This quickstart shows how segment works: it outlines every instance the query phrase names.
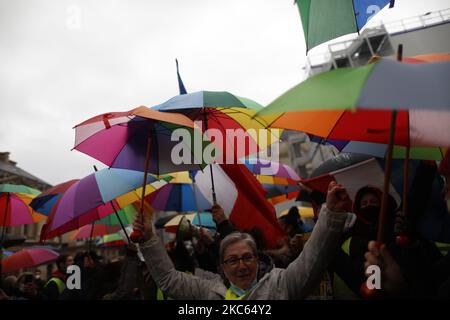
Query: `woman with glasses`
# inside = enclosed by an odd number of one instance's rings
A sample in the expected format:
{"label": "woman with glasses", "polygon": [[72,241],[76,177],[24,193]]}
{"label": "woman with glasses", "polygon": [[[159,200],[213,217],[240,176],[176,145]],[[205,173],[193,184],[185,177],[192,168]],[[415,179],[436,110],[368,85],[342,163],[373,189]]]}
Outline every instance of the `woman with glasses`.
{"label": "woman with glasses", "polygon": [[294,299],[302,299],[317,285],[336,251],[342,233],[353,224],[356,218],[350,211],[351,203],[347,191],[341,186],[332,181],[328,189],[326,205],[322,207],[316,226],[301,255],[294,260],[286,269],[274,268],[259,273],[259,263],[256,244],[250,235],[243,233],[233,233],[227,236],[222,240],[219,251],[220,267],[224,280],[218,278],[210,280],[203,279],[177,271],[173,265],[158,237],[154,234],[149,213],[144,213],[144,223],[138,215],[134,223],[134,228],[143,232],[146,241],[140,246],[150,272],[157,285],[166,294],[176,299],[202,299],[206,300],[219,299],[235,300],[240,299],[262,299],[271,300]]}

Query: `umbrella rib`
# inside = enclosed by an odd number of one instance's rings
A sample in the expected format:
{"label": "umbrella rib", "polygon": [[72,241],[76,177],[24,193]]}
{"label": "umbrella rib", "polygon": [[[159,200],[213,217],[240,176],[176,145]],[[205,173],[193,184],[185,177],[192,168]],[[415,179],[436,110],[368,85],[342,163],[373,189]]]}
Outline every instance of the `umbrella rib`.
{"label": "umbrella rib", "polygon": [[[250,115],[244,112],[239,111],[235,110],[231,110],[231,112],[222,112],[225,114],[233,114],[231,113],[237,114],[241,114],[246,116],[252,120],[254,120],[259,123],[259,124],[265,128],[267,128],[268,124],[267,123],[263,123],[261,118],[256,116],[256,114],[253,116]],[[223,110],[226,110],[226,108],[223,108]],[[247,108],[246,110],[248,110]]]}

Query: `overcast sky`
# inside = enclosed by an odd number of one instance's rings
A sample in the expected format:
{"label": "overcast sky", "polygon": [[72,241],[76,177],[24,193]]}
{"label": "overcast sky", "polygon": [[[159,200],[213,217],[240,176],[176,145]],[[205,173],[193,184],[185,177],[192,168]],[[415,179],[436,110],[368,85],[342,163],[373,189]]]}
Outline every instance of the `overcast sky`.
{"label": "overcast sky", "polygon": [[[0,0],[0,151],[10,151],[12,159],[22,168],[52,184],[87,175],[93,171],[92,164],[102,167],[97,161],[77,151],[70,151],[74,141],[74,125],[100,113],[127,110],[142,105],[152,107],[178,94],[174,58],[179,58],[181,74],[188,92],[203,90],[228,91],[266,104],[303,79],[302,67],[305,63],[305,46],[299,13],[292,0],[94,0]],[[385,9],[371,21],[391,20],[450,7],[449,0],[397,0],[396,8],[389,10]]]}

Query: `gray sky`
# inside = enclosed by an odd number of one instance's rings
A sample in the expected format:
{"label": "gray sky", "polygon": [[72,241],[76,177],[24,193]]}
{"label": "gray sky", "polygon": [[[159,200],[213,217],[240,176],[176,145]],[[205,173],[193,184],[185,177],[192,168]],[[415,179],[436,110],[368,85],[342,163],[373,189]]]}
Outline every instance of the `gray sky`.
{"label": "gray sky", "polygon": [[[103,166],[93,159],[77,151],[70,151],[74,141],[74,125],[95,115],[111,111],[124,111],[142,105],[152,107],[178,94],[174,58],[179,58],[181,75],[189,92],[204,90],[228,91],[266,104],[303,79],[302,68],[305,62],[305,48],[299,13],[292,0],[191,0],[187,1],[157,0],[0,0],[0,151],[10,151],[12,159],[22,168],[52,184],[87,175],[93,171],[92,165]],[[397,0],[397,8],[381,13],[373,19],[395,20],[399,17],[414,15],[450,7],[449,0],[416,1],[410,0]]]}

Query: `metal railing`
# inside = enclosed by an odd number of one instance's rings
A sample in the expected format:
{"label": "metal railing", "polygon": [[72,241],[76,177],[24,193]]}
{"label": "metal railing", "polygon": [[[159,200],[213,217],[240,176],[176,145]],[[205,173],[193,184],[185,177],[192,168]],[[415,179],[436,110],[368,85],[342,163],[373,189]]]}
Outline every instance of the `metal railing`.
{"label": "metal railing", "polygon": [[[405,18],[397,21],[387,22],[379,21],[379,23],[363,30],[360,35],[352,39],[329,44],[325,52],[309,56],[307,55],[304,68],[308,76],[334,68],[339,68],[336,61],[340,59],[347,59],[350,66],[354,66],[359,53],[355,49],[361,46],[365,40],[371,55],[379,54],[379,52],[389,39],[391,35],[402,33],[441,24],[450,21],[450,8],[441,10],[427,13],[423,15]],[[370,39],[376,36],[382,36],[387,35],[376,48],[373,47]]]}

